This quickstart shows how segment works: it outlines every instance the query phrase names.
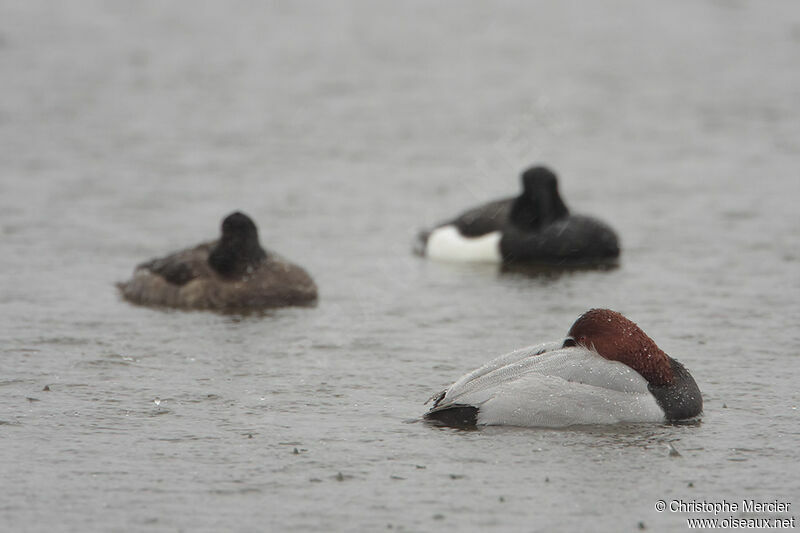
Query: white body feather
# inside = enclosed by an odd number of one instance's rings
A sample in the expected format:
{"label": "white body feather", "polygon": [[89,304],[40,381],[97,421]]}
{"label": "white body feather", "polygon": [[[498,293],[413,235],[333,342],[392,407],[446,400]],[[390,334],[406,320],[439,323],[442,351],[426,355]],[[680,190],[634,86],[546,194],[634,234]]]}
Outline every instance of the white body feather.
{"label": "white body feather", "polygon": [[477,423],[483,425],[508,425],[542,427],[561,427],[579,424],[600,424],[626,422],[658,422],[664,420],[664,412],[648,389],[646,380],[634,370],[622,363],[605,359],[595,352],[581,347],[560,348],[562,342],[552,342],[518,350],[495,359],[461,378],[448,388],[444,396],[437,406],[437,410],[455,404],[479,407]]}
{"label": "white body feather", "polygon": [[433,230],[428,237],[425,255],[433,260],[475,262],[486,262],[499,263],[502,259],[500,251],[500,242],[502,235],[498,230],[479,237],[464,237],[454,225],[446,225]]}

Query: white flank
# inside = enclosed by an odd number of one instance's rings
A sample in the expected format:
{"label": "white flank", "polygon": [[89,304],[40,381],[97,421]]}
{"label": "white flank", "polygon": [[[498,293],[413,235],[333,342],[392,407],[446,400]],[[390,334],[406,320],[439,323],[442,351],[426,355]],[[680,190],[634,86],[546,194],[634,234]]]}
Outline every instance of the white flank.
{"label": "white flank", "polygon": [[[561,427],[580,424],[603,424],[623,422],[658,422],[664,420],[664,413],[648,389],[646,379],[622,363],[606,360],[596,353],[581,347],[574,347],[552,350],[553,344],[548,344],[517,351],[497,359],[457,380],[448,390],[439,407],[451,404],[479,406],[478,423],[488,425],[509,425],[539,427]],[[548,350],[538,355],[526,355],[543,349]]]}
{"label": "white flank", "polygon": [[470,262],[488,262],[497,263],[501,262],[500,246],[501,232],[494,232],[478,237],[463,237],[455,226],[448,225],[436,229],[432,231],[427,241],[426,256],[434,260]]}

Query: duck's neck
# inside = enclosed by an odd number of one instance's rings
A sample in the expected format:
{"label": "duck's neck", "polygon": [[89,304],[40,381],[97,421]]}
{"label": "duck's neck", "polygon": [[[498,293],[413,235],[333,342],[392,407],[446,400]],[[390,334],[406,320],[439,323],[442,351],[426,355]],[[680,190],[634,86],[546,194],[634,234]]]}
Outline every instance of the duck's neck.
{"label": "duck's neck", "polygon": [[266,258],[267,254],[257,242],[237,242],[237,239],[221,239],[212,249],[209,255],[208,262],[212,269],[220,275],[228,278],[241,276],[247,273],[248,267],[254,268]]}
{"label": "duck's neck", "polygon": [[509,218],[511,223],[521,230],[530,231],[537,230],[555,221],[568,215],[569,212],[556,190],[555,194],[547,194],[544,190],[534,195],[525,192],[514,200]]}

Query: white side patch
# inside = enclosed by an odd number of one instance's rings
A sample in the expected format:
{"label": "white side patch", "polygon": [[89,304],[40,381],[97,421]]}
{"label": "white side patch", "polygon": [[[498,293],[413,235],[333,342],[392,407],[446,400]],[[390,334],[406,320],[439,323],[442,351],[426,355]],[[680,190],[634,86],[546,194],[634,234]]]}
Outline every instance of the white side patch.
{"label": "white side patch", "polygon": [[[478,423],[489,425],[509,425],[539,427],[561,427],[579,424],[599,424],[625,422],[656,422],[664,420],[664,413],[649,390],[645,378],[621,362],[605,360],[595,352],[579,347],[552,349],[558,343],[548,343],[514,352],[495,360],[461,378],[448,389],[439,407],[457,404],[479,406]],[[539,352],[545,350],[541,355],[525,355]]]}
{"label": "white side patch", "polygon": [[500,249],[501,232],[497,231],[478,237],[463,237],[454,225],[448,225],[433,230],[428,238],[426,254],[431,259],[444,261],[487,262],[499,263],[502,259]]}

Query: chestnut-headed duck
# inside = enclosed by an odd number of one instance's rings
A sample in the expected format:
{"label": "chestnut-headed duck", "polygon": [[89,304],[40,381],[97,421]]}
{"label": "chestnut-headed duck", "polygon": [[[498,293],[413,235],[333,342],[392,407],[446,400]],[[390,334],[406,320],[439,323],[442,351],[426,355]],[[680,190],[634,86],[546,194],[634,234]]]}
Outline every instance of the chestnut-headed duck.
{"label": "chestnut-headed duck", "polygon": [[564,340],[540,344],[506,354],[465,375],[435,397],[433,406],[424,418],[449,426],[504,425],[539,427],[563,427],[573,425],[677,421],[697,417],[702,411],[702,396],[696,382],[683,365],[663,352],[637,325],[619,313],[606,309],[592,309],[577,319]]}

